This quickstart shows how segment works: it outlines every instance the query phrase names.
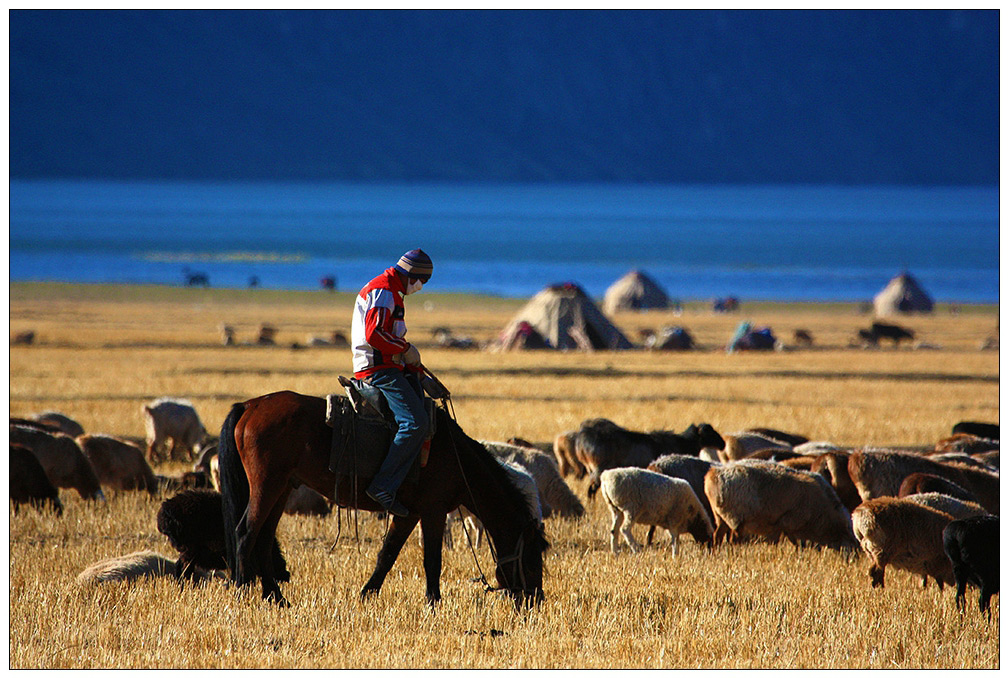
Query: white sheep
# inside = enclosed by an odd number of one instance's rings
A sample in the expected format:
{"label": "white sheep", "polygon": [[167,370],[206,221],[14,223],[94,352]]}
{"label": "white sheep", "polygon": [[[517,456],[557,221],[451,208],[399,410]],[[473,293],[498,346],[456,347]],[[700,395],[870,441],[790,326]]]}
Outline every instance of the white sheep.
{"label": "white sheep", "polygon": [[698,543],[713,543],[713,526],[707,514],[690,485],[687,481],[639,468],[617,468],[603,471],[600,477],[600,490],[608,503],[612,517],[611,536],[611,547],[614,554],[619,552],[619,536],[621,532],[631,551],[639,551],[642,547],[633,537],[631,529],[633,523],[658,526],[665,529],[670,533],[673,555],[677,555],[678,535],[688,531]]}
{"label": "white sheep", "polygon": [[584,508],[580,501],[564,480],[555,459],[550,455],[535,449],[497,441],[480,441],[486,449],[499,459],[516,464],[534,478],[538,490],[543,518],[547,518],[554,513],[566,518],[576,518],[584,515]]}

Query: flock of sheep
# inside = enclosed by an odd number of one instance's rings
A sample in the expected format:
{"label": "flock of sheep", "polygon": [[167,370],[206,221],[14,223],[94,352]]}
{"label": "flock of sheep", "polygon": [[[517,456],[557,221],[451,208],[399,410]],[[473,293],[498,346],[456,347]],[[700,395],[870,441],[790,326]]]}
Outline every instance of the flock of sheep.
{"label": "flock of sheep", "polygon": [[[850,449],[771,429],[755,429],[722,436],[708,424],[693,425],[681,433],[666,431],[639,432],[625,429],[606,419],[588,419],[578,429],[559,434],[552,443],[531,443],[517,438],[482,444],[500,460],[542,520],[554,516],[578,519],[586,510],[564,477],[588,478],[587,499],[600,492],[611,513],[610,548],[617,554],[622,539],[633,552],[643,548],[630,531],[634,523],[650,526],[646,541],[650,546],[656,527],[669,531],[673,557],[682,533],[707,546],[757,539],[836,549],[849,555],[865,552],[872,586],[883,586],[886,567],[902,569],[943,585],[956,585],[956,606],[963,606],[967,583],[980,588],[980,610],[989,613],[990,598],[999,591],[999,426],[963,422],[931,449]],[[156,523],[181,556],[174,561],[149,551],[96,564],[80,575],[82,581],[102,581],[146,575],[172,575],[200,581],[226,570],[214,438],[208,435],[191,403],[163,398],[144,405],[145,442],[87,433],[74,420],[53,412],[10,420],[10,496],[15,513],[27,504],[63,512],[57,488],[75,489],[84,499],[104,500],[103,488],[172,494],[161,504]],[[328,515],[332,504],[303,485],[288,501],[287,513]],[[194,461],[194,469],[179,476],[157,476],[150,466],[168,459]],[[273,548],[279,572],[287,572],[279,542]],[[478,528],[478,520],[462,511],[448,520],[464,519]]]}

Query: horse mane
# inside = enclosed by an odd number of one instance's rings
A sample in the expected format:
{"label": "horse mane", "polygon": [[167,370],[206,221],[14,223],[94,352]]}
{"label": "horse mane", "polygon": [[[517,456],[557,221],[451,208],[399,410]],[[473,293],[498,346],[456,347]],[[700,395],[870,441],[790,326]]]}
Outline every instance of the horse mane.
{"label": "horse mane", "polygon": [[477,464],[503,489],[511,504],[510,511],[517,514],[523,518],[523,523],[538,525],[539,521],[535,517],[523,491],[515,485],[509,473],[493,454],[484,447],[481,443],[467,435],[453,418],[444,410],[438,407],[437,412],[438,419],[437,423],[438,431],[448,431],[460,452]]}

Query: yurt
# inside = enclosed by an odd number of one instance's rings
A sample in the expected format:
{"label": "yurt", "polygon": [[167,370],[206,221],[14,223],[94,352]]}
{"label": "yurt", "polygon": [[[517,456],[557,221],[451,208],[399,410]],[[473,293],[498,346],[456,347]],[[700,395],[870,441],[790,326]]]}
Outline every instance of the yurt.
{"label": "yurt", "polygon": [[511,320],[493,347],[497,350],[508,350],[540,347],[544,342],[546,348],[559,349],[599,350],[626,349],[633,347],[621,331],[610,322],[577,284],[563,283],[546,287],[533,297]]}
{"label": "yurt", "polygon": [[604,296],[602,309],[605,314],[612,314],[618,311],[631,310],[664,309],[670,305],[669,297],[650,277],[638,270],[633,270],[628,273],[612,284],[607,290]]}
{"label": "yurt", "polygon": [[901,313],[930,313],[933,309],[933,300],[908,273],[904,272],[890,280],[884,289],[874,297],[874,310],[876,316],[886,316]]}

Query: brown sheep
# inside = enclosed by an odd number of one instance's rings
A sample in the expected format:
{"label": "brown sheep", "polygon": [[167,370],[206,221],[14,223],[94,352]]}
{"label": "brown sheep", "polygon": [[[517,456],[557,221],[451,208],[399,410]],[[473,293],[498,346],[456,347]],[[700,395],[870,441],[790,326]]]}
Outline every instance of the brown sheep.
{"label": "brown sheep", "polygon": [[72,437],[76,438],[84,433],[84,429],[79,423],[63,414],[58,412],[47,411],[42,413],[37,414],[32,417],[35,421],[57,428],[61,432]]}
{"label": "brown sheep", "polygon": [[791,451],[793,446],[787,443],[776,440],[766,435],[758,433],[745,431],[732,434],[728,434],[724,436],[725,445],[720,456],[722,462],[735,461],[749,457],[754,453],[761,450],[777,449],[784,451]]}
{"label": "brown sheep", "polygon": [[584,466],[575,454],[575,438],[577,431],[567,431],[557,435],[553,444],[553,452],[558,464],[561,475],[565,477],[573,472],[575,478],[580,479],[586,475],[587,471]]}
{"label": "brown sheep", "polygon": [[74,439],[63,434],[51,434],[42,430],[14,425],[10,427],[10,442],[20,444],[30,449],[39,461],[51,483],[58,488],[71,488],[76,490],[82,498],[104,500],[105,497],[94,469]]}
{"label": "brown sheep", "polygon": [[792,469],[772,462],[758,461],[743,461],[712,467],[704,477],[704,490],[716,517],[718,537],[723,537],[728,529],[735,534],[761,536],[774,543],[784,536],[795,544],[807,542],[840,550],[857,550],[857,542],[851,528],[850,515],[831,486],[818,474]]}
{"label": "brown sheep", "polygon": [[10,443],[9,471],[10,497],[16,514],[22,505],[27,504],[39,509],[49,506],[58,515],[62,515],[63,509],[57,490],[48,479],[40,463],[30,449],[22,445]]}
{"label": "brown sheep", "polygon": [[143,449],[123,440],[111,436],[98,434],[86,434],[77,437],[76,441],[94,468],[99,480],[103,485],[119,490],[145,490],[154,496],[158,491],[158,483],[153,471],[145,459]]}
{"label": "brown sheep", "polygon": [[[208,434],[192,404],[186,401],[161,398],[144,405],[142,409],[144,416],[148,459],[153,463],[159,462],[169,458],[173,460],[192,460],[201,442]],[[167,453],[163,451],[169,439],[172,440],[170,449]]]}
{"label": "brown sheep", "polygon": [[942,590],[945,584],[954,584],[954,578],[951,563],[945,553],[942,542],[942,531],[953,520],[952,516],[936,509],[911,501],[894,497],[879,497],[865,501],[852,512],[854,531],[863,549],[873,561],[868,571],[873,587],[884,587],[885,568],[890,565],[896,568],[935,579]]}
{"label": "brown sheep", "polygon": [[976,435],[965,433],[958,433],[946,438],[939,440],[934,447],[934,453],[938,454],[943,453],[960,453],[971,454],[985,452],[993,450],[999,450],[999,441],[980,437]]}
{"label": "brown sheep", "polygon": [[866,500],[886,496],[896,496],[904,479],[912,473],[925,473],[938,476],[951,481],[973,493],[978,503],[995,516],[999,510],[1000,491],[998,474],[949,462],[939,462],[917,454],[884,450],[861,450],[851,454],[848,463],[848,471],[862,499]]}
{"label": "brown sheep", "polygon": [[809,470],[823,476],[834,488],[845,507],[852,512],[861,502],[861,498],[848,472],[848,464],[849,452],[839,449],[833,450],[817,455]]}
{"label": "brown sheep", "polygon": [[976,502],[976,497],[970,492],[957,484],[938,476],[924,473],[914,473],[907,476],[902,482],[897,493],[897,497],[902,498],[914,494],[937,492],[965,501]]}

